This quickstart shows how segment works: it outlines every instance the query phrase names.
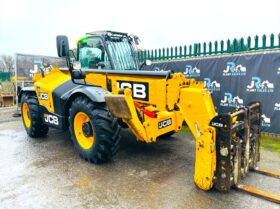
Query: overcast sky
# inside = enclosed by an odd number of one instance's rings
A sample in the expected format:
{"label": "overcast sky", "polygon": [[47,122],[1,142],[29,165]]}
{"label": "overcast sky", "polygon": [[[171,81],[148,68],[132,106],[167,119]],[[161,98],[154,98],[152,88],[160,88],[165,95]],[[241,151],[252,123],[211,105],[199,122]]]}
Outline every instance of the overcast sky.
{"label": "overcast sky", "polygon": [[76,40],[87,32],[99,30],[113,30],[126,32],[138,35],[142,41],[140,47],[143,48],[154,48],[196,43],[197,42],[210,41],[231,38],[236,38],[274,33],[276,34],[280,33],[280,0],[236,0],[232,1],[222,0],[166,0],[168,1],[139,0],[135,1],[131,0],[0,0],[0,54],[5,54],[22,53],[43,55],[56,56],[56,46],[55,39],[56,35],[68,35],[71,47],[75,47]]}

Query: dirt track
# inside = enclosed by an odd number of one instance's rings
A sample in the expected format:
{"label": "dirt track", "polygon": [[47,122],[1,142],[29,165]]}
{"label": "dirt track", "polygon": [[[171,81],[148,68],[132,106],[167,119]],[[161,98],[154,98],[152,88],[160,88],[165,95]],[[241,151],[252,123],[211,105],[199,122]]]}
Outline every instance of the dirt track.
{"label": "dirt track", "polygon": [[[160,139],[156,144],[148,144],[138,143],[129,131],[123,131],[120,150],[112,162],[101,165],[90,164],[81,159],[75,152],[72,144],[67,138],[67,133],[55,130],[51,130],[46,138],[32,139],[27,136],[20,120],[0,123],[0,177],[0,208],[112,208],[224,208],[259,208],[280,209],[279,205],[233,190],[228,194],[223,194],[216,191],[204,192],[196,188],[193,183],[194,140],[190,134],[178,134],[168,139]],[[246,180],[246,184],[280,194],[280,181],[257,174],[251,173]],[[260,164],[272,169],[280,170],[280,154],[262,151],[262,160]]]}

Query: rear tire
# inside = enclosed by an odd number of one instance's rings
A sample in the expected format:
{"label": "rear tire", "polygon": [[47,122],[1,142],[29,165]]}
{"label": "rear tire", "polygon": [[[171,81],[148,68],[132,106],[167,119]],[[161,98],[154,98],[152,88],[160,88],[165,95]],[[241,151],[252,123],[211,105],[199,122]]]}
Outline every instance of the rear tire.
{"label": "rear tire", "polygon": [[21,110],[23,123],[26,131],[29,136],[33,138],[42,137],[46,135],[47,135],[49,128],[46,124],[44,124],[39,108],[39,103],[36,97],[32,95],[28,94],[23,94],[21,101]]}
{"label": "rear tire", "polygon": [[113,117],[106,107],[104,103],[95,103],[91,102],[88,98],[83,96],[78,96],[72,103],[71,107],[69,111],[69,128],[71,135],[72,140],[76,150],[82,158],[93,163],[100,163],[108,161],[114,156],[117,151],[119,147],[120,137],[120,127],[116,118]]}

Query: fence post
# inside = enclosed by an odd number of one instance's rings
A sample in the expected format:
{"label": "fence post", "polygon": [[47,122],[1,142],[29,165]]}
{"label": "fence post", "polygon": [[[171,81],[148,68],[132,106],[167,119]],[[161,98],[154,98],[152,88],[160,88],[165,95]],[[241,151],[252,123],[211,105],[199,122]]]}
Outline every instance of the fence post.
{"label": "fence post", "polygon": [[220,42],[220,48],[221,46],[220,53],[223,54],[224,52],[224,41],[222,39]]}
{"label": "fence post", "polygon": [[187,47],[188,46],[184,45],[184,56],[186,59],[187,55]]}
{"label": "fence post", "polygon": [[247,44],[248,50],[251,50],[251,37],[249,35],[247,38]]}
{"label": "fence post", "polygon": [[240,40],[240,51],[244,51],[245,49],[244,43],[244,39],[243,36]]}
{"label": "fence post", "polygon": [[203,55],[205,56],[207,54],[206,49],[206,42],[204,42],[203,45]]}
{"label": "fence post", "polygon": [[197,56],[197,44],[195,42],[194,47],[194,51],[193,55],[196,56]]}
{"label": "fence post", "polygon": [[202,55],[201,54],[201,43],[198,43],[198,56]]}
{"label": "fence post", "polygon": [[255,38],[255,45],[254,49],[256,50],[260,47],[258,47],[258,41],[259,43],[258,38],[259,40],[258,35],[256,35]]}
{"label": "fence post", "polygon": [[262,37],[262,48],[265,49],[266,49],[266,37],[265,33]]}
{"label": "fence post", "polygon": [[172,60],[174,56],[173,55],[173,47],[171,47],[171,58]]}
{"label": "fence post", "polygon": [[209,55],[213,54],[212,53],[212,42],[209,42]]}
{"label": "fence post", "polygon": [[227,41],[227,53],[230,53],[231,51],[231,45],[230,47],[231,44],[229,38]]}
{"label": "fence post", "polygon": [[216,55],[218,52],[218,42],[216,40],[214,43],[214,49]]}
{"label": "fence post", "polygon": [[175,50],[175,59],[177,59],[178,55],[178,47],[176,45]]}
{"label": "fence post", "polygon": [[189,48],[189,57],[193,56],[192,55],[192,45],[190,45]]}
{"label": "fence post", "polygon": [[233,52],[238,52],[238,43],[236,37],[233,41]]}
{"label": "fence post", "polygon": [[273,32],[270,36],[270,48],[274,48],[274,35]]}

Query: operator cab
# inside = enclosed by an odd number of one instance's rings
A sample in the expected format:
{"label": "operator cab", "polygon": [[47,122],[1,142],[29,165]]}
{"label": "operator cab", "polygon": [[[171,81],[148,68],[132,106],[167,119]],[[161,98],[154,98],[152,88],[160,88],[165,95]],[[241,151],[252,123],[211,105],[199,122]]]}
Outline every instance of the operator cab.
{"label": "operator cab", "polygon": [[78,60],[80,61],[82,69],[88,70],[86,69],[123,70],[139,70],[139,64],[137,54],[137,50],[136,46],[139,42],[138,36],[128,35],[127,33],[123,33],[110,31],[98,31],[96,32],[87,33],[86,36],[80,39],[77,44],[78,48]]}
{"label": "operator cab", "polygon": [[151,61],[147,60],[145,61],[139,66],[137,46],[140,41],[138,37],[134,35],[129,35],[125,33],[110,31],[98,31],[96,32],[87,33],[85,37],[83,37],[77,41],[77,57],[73,60],[70,59],[70,51],[74,54],[72,50],[69,50],[69,44],[67,36],[62,36],[64,35],[57,36],[57,48],[58,56],[66,58],[67,65],[71,73],[71,78],[74,84],[83,84],[75,82],[75,80],[83,80],[86,85],[85,77],[87,72],[93,72],[121,74],[149,75],[169,77],[171,72],[140,72],[143,66],[147,65],[151,65]]}

